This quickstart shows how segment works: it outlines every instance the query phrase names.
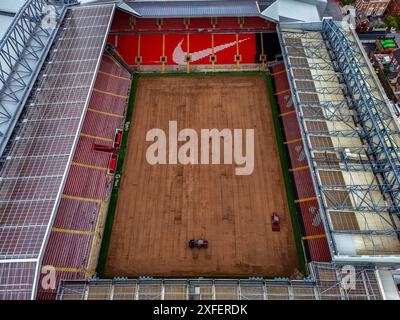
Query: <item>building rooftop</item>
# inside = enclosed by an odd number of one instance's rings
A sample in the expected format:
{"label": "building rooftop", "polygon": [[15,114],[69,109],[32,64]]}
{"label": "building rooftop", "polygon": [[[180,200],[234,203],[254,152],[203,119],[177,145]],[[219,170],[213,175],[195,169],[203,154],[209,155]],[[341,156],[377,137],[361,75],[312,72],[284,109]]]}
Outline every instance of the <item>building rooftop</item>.
{"label": "building rooftop", "polygon": [[399,48],[397,49],[392,52],[391,53],[394,59],[396,59],[396,61],[400,63],[400,50]]}

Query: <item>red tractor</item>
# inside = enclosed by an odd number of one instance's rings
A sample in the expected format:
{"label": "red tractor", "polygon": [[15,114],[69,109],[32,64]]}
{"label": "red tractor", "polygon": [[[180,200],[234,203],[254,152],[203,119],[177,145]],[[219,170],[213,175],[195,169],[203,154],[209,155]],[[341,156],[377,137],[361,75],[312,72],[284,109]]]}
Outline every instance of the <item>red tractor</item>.
{"label": "red tractor", "polygon": [[274,211],[271,218],[272,222],[272,231],[280,231],[280,219],[279,215],[275,212]]}
{"label": "red tractor", "polygon": [[193,249],[194,248],[200,249],[203,248],[208,248],[208,241],[203,239],[196,240],[192,239],[193,240],[189,240],[189,248]]}

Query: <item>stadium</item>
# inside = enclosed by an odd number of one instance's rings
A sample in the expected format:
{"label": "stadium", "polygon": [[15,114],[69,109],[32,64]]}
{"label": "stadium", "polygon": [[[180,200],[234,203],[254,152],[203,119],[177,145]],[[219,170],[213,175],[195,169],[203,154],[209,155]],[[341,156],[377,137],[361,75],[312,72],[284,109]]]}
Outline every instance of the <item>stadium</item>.
{"label": "stadium", "polygon": [[[400,186],[399,121],[353,28],[331,18],[326,0],[226,1],[97,1],[81,4],[74,0],[62,1],[27,0],[15,16],[0,45],[0,300],[320,300],[400,300]],[[182,148],[182,137],[185,127],[197,133],[205,129],[230,130],[254,130],[254,167],[251,174],[237,176],[233,162],[177,164],[173,150]],[[151,166],[146,155],[150,144],[146,137],[153,128],[175,136],[177,141],[169,144],[168,162]],[[208,247],[190,248],[187,243],[192,239],[206,239]],[[227,147],[224,139],[224,145],[207,151],[207,157]]]}

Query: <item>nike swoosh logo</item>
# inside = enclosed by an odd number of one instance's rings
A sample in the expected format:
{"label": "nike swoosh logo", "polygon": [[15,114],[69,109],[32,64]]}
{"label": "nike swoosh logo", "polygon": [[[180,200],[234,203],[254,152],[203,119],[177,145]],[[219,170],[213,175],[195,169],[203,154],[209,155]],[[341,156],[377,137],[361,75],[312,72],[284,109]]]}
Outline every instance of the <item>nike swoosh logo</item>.
{"label": "nike swoosh logo", "polygon": [[[179,65],[186,65],[187,63],[185,58],[186,58],[187,53],[183,51],[182,46],[184,39],[182,39],[177,45],[173,52],[172,58],[175,63]],[[191,57],[191,61],[194,62],[204,58],[212,54],[213,53],[213,49],[212,48],[208,48],[196,52],[190,53]],[[216,53],[228,48],[236,45],[236,41],[232,41],[234,42],[231,42],[214,47],[214,53]],[[251,38],[248,38],[240,40],[237,42],[240,43],[248,40]]]}

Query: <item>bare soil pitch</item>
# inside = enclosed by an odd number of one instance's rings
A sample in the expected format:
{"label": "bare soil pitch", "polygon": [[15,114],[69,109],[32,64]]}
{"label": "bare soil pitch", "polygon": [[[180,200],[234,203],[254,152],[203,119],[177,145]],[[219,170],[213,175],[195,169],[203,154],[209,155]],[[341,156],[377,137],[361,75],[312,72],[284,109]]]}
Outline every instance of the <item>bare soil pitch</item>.
{"label": "bare soil pitch", "polygon": [[[135,102],[132,126],[126,155],[106,267],[106,276],[278,276],[291,275],[298,266],[298,260],[288,207],[281,166],[276,143],[271,110],[264,78],[256,76],[179,77],[143,77],[139,80]],[[146,149],[152,143],[145,141],[147,130],[159,127],[167,132],[170,119],[178,121],[178,129],[193,128],[200,134],[201,128],[255,129],[255,163],[253,175],[237,176],[234,171],[235,165],[149,165],[146,160]],[[206,238],[210,244],[208,249],[190,250],[187,244],[188,240]],[[281,215],[281,232],[271,232],[271,215],[274,210]]]}

